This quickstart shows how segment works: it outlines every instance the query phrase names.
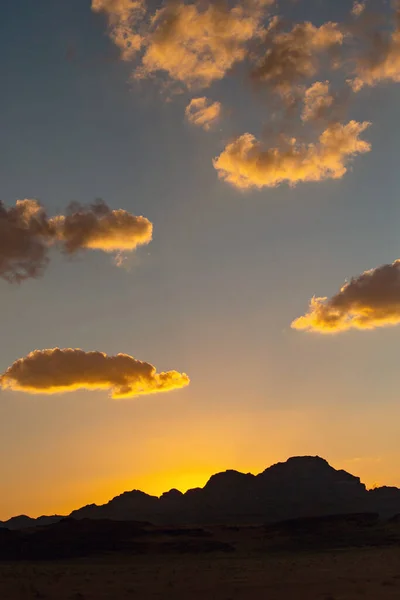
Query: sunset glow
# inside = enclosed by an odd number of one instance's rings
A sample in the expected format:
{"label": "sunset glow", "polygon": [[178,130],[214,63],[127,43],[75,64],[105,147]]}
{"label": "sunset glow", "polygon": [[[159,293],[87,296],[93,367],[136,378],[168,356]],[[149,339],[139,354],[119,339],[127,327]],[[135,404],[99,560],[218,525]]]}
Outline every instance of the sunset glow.
{"label": "sunset glow", "polygon": [[398,2],[282,2],[271,0],[145,2],[141,0],[73,0],[66,2],[20,0],[4,10],[0,25],[5,89],[0,98],[2,141],[0,215],[0,309],[2,313],[0,360],[0,521],[15,515],[65,514],[89,503],[101,504],[133,488],[158,496],[173,487],[182,491],[204,485],[212,474],[229,469],[257,473],[292,456],[317,455],[361,478],[363,484],[400,486],[400,408],[397,389],[400,324],[399,196],[400,8]]}

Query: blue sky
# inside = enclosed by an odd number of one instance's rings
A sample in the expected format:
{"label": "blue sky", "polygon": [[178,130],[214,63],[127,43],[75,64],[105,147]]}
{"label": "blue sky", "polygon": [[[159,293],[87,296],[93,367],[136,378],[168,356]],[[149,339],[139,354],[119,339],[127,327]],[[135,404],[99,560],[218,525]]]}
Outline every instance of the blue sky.
{"label": "blue sky", "polygon": [[[211,133],[185,123],[184,108],[193,94],[185,93],[167,102],[154,81],[130,82],[131,64],[118,60],[118,51],[107,35],[105,17],[91,12],[89,1],[15,0],[3,7],[0,28],[2,94],[0,100],[1,159],[0,164],[1,198],[8,206],[23,198],[38,198],[52,215],[61,211],[72,199],[86,204],[101,196],[112,209],[122,208],[154,222],[154,240],[128,259],[129,269],[117,269],[108,254],[93,252],[70,260],[55,254],[43,277],[12,286],[0,279],[0,304],[2,315],[1,371],[34,349],[65,347],[126,353],[156,365],[159,370],[175,369],[190,374],[190,387],[166,394],[112,402],[104,392],[76,392],[55,396],[0,392],[0,519],[22,512],[32,514],[67,511],[86,503],[104,501],[122,491],[137,487],[157,494],[167,487],[188,487],[204,483],[210,473],[227,468],[258,471],[293,454],[318,454],[362,477],[363,482],[400,485],[398,440],[400,411],[397,394],[397,348],[400,330],[396,327],[321,336],[291,330],[291,321],[305,312],[311,295],[332,296],[346,279],[399,257],[398,111],[400,92],[395,84],[365,89],[350,110],[351,118],[373,122],[364,136],[373,146],[370,153],[356,157],[342,179],[242,192],[219,179],[211,163],[232,136],[250,130],[258,137],[267,114],[263,99],[241,80],[219,82],[206,93],[232,110]],[[328,3],[316,2],[305,12],[299,2],[291,16],[296,20],[338,19],[352,4],[342,1],[332,13]],[[74,61],[67,60],[67,49],[75,48]]]}

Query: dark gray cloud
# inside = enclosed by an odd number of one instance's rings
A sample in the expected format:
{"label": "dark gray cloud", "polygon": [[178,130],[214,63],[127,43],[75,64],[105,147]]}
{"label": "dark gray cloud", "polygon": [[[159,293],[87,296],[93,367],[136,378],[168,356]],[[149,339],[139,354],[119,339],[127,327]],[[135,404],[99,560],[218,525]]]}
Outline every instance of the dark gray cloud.
{"label": "dark gray cloud", "polygon": [[64,250],[67,254],[83,250],[99,250],[110,253],[131,252],[141,245],[148,244],[152,238],[152,223],[143,216],[136,216],[122,209],[111,210],[103,200],[86,207],[76,204],[70,205],[66,215],[48,216],[45,210],[36,199],[17,200],[15,206],[7,207],[0,201],[0,277],[11,283],[19,283],[27,279],[41,277],[49,262],[49,251],[52,246]]}

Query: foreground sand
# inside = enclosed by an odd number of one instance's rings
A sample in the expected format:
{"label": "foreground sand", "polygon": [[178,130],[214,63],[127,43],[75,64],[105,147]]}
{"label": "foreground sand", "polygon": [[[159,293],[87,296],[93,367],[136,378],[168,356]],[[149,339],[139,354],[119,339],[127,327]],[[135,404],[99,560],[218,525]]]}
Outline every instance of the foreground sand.
{"label": "foreground sand", "polygon": [[95,600],[110,599],[114,600],[158,598],[182,600],[200,599],[237,600],[354,600],[362,599],[373,600],[400,599],[400,548],[362,548],[330,551],[326,552],[276,555],[264,554],[239,555],[235,553],[229,554],[131,557],[91,559],[57,562],[0,563],[0,600],[24,600],[36,598],[60,600]]}

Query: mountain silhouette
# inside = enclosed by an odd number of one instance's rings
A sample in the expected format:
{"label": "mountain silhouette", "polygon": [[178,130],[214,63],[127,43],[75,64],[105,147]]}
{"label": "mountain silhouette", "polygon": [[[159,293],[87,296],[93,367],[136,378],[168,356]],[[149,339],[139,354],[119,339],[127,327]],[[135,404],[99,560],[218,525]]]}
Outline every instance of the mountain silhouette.
{"label": "mountain silhouette", "polygon": [[[336,470],[321,457],[304,456],[290,458],[285,462],[273,465],[257,475],[230,470],[212,475],[204,487],[191,489],[184,493],[173,488],[159,497],[150,495],[138,490],[123,493],[103,505],[91,504],[74,511],[68,516],[76,520],[85,519],[124,521],[145,521],[157,525],[234,524],[267,524],[292,519],[354,513],[376,513],[382,518],[389,518],[400,513],[400,489],[393,487],[384,487],[368,490],[359,478],[343,470]],[[0,527],[11,529],[21,529],[49,524],[59,521],[65,517],[56,515],[51,517],[42,516],[35,520],[22,515],[0,523]]]}

